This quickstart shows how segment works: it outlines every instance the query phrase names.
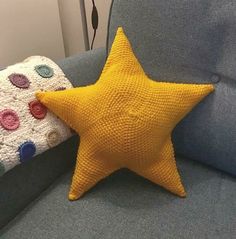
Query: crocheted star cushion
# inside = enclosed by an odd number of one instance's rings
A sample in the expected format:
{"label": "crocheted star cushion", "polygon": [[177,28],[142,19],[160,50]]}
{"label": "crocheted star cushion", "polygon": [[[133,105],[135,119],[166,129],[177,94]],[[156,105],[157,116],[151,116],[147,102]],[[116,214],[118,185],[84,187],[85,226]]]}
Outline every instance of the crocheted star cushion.
{"label": "crocheted star cushion", "polygon": [[69,195],[69,200],[76,200],[99,181],[113,172],[121,168],[127,168],[178,195],[185,196],[185,191],[180,179],[176,166],[173,147],[171,141],[171,132],[178,122],[201,100],[213,90],[213,85],[181,84],[156,82],[148,78],[133,53],[129,42],[121,28],[119,28],[106,63],[99,80],[93,85],[73,89],[60,92],[37,93],[37,98],[76,131],[80,136],[80,143],[75,171],[73,177]]}
{"label": "crocheted star cushion", "polygon": [[46,57],[34,56],[26,59],[24,62],[13,65],[0,72],[0,136],[1,140],[0,151],[0,176],[4,173],[18,164],[26,162],[34,156],[41,153],[65,140],[71,136],[71,132],[68,126],[67,126],[35,98],[35,92],[40,90],[45,91],[60,90],[73,87],[59,67],[52,61]]}

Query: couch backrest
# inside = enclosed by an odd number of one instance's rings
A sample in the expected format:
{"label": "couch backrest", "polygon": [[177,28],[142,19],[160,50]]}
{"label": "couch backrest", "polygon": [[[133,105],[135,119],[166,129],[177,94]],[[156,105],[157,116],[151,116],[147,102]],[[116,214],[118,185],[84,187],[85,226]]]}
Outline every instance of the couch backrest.
{"label": "couch backrest", "polygon": [[209,96],[192,111],[176,128],[173,135],[174,144],[177,154],[207,163],[232,174],[236,175],[236,0],[230,0],[128,0],[114,0],[112,6],[109,22],[107,42],[107,48],[110,49],[117,27],[122,26],[132,45],[134,51],[145,71],[152,79],[160,81],[170,81],[196,83],[215,83],[215,92]]}
{"label": "couch backrest", "polygon": [[189,72],[199,70],[198,74],[205,73],[218,73],[236,80],[236,0],[150,0],[146,1],[140,0],[114,0],[111,15],[109,29],[108,46],[111,46],[117,26],[122,26],[131,42],[134,50],[145,70],[151,77],[163,80],[172,78],[176,80],[176,73],[181,75],[182,70]]}

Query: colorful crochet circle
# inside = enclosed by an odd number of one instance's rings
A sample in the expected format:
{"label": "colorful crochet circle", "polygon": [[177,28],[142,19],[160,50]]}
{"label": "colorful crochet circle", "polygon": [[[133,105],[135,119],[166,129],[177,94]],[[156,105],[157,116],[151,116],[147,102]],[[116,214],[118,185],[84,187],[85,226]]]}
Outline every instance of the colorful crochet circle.
{"label": "colorful crochet circle", "polygon": [[36,147],[34,143],[29,141],[28,142],[24,142],[24,143],[20,145],[19,150],[20,162],[22,163],[26,162],[32,158],[36,152]]}
{"label": "colorful crochet circle", "polygon": [[61,91],[66,90],[66,87],[59,87],[54,91]]}
{"label": "colorful crochet circle", "polygon": [[47,108],[37,100],[34,100],[29,103],[29,108],[32,115],[37,119],[41,119],[45,118],[45,117],[47,113]]}
{"label": "colorful crochet circle", "polygon": [[35,69],[38,74],[42,77],[44,78],[48,78],[52,77],[54,73],[52,68],[46,65],[38,65],[34,67],[36,68]]}
{"label": "colorful crochet circle", "polygon": [[9,109],[6,109],[0,112],[0,120],[2,127],[8,130],[14,130],[18,128],[20,124],[19,118],[17,114],[13,110]]}
{"label": "colorful crochet circle", "polygon": [[26,76],[22,74],[12,74],[8,76],[9,79],[12,84],[17,87],[20,88],[26,89],[29,88],[30,82]]}
{"label": "colorful crochet circle", "polygon": [[57,145],[58,143],[59,145],[60,139],[60,133],[55,129],[47,133],[46,138],[47,136],[47,142],[50,147],[53,147]]}

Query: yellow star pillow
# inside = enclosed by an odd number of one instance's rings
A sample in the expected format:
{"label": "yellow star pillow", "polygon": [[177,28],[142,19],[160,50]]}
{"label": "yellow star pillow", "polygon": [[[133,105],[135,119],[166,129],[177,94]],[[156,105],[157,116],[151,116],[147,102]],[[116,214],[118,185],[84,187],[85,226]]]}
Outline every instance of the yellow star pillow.
{"label": "yellow star pillow", "polygon": [[45,93],[41,92],[36,95],[40,101],[63,120],[80,135],[80,143],[75,170],[69,194],[69,200],[76,200],[102,179],[121,168],[127,168],[183,198],[186,194],[177,170],[171,138],[171,132],[179,121],[199,102],[214,89],[212,85],[166,83],[153,81],[147,77],[133,52],[129,42],[121,28],[119,28],[104,68],[98,81],[92,85],[63,91],[49,92]]}

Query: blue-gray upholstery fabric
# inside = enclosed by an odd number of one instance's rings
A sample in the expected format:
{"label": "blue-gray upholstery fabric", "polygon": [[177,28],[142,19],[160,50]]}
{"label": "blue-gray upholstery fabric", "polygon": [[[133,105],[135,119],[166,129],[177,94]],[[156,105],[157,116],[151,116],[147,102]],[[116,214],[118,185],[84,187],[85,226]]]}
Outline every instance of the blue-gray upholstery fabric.
{"label": "blue-gray upholstery fabric", "polygon": [[52,182],[57,178],[64,173],[69,170],[74,163],[76,156],[78,139],[77,141],[75,137],[65,142],[58,146],[47,151],[42,154],[35,157],[29,162],[20,165],[9,171],[0,178],[0,228],[2,227],[9,221],[16,216],[19,212],[36,198],[38,197],[43,190],[47,189]]}
{"label": "blue-gray upholstery fabric", "polygon": [[136,0],[114,0],[110,17],[107,47],[110,49],[117,27],[121,25],[131,42],[134,51],[145,71],[152,79],[162,81],[197,83],[216,83],[216,91],[211,95],[189,115],[187,119],[182,122],[174,133],[174,141],[176,148],[176,152],[189,158],[196,159],[236,175],[236,70],[236,19],[235,15],[236,9],[236,0],[152,0],[148,1]]}
{"label": "blue-gray upholstery fabric", "polygon": [[[17,215],[20,211],[40,194],[44,190],[58,177],[74,165],[74,163],[78,146],[78,137],[74,137],[68,141],[36,157],[28,163],[18,166],[11,170],[0,178],[0,228],[4,226],[7,222]],[[74,86],[91,84],[96,81],[99,76],[103,66],[105,58],[105,48],[84,53],[62,60],[58,63],[68,78]]]}
{"label": "blue-gray upholstery fabric", "polygon": [[159,238],[164,239],[234,239],[236,234],[236,199],[236,192],[235,188],[236,184],[236,179],[192,160],[186,160],[178,158],[177,161],[183,180],[187,190],[187,198],[183,199],[171,194],[152,183],[126,170],[117,172],[104,180],[87,193],[80,200],[73,202],[68,201],[67,197],[71,179],[71,173],[65,175],[56,182],[35,201],[20,214],[5,228],[0,233],[0,239],[16,239],[20,238],[31,239],[74,239],[78,238],[85,239],[112,239],[110,238],[119,239],[123,238],[134,239],[155,239]]}
{"label": "blue-gray upholstery fabric", "polygon": [[219,83],[215,85],[215,90],[216,92],[211,95],[190,113],[176,128],[173,135],[173,140],[176,152],[189,157],[192,159],[200,161],[216,167],[219,169],[224,170],[236,176],[236,81],[228,80],[224,78]]}
{"label": "blue-gray upholstery fabric", "polygon": [[100,49],[95,49],[91,51],[86,52],[70,57],[69,57],[58,62],[58,64],[61,68],[74,87],[80,86],[84,86],[92,84],[96,82],[100,75],[104,65],[106,57],[106,49],[104,48],[98,48]]}

